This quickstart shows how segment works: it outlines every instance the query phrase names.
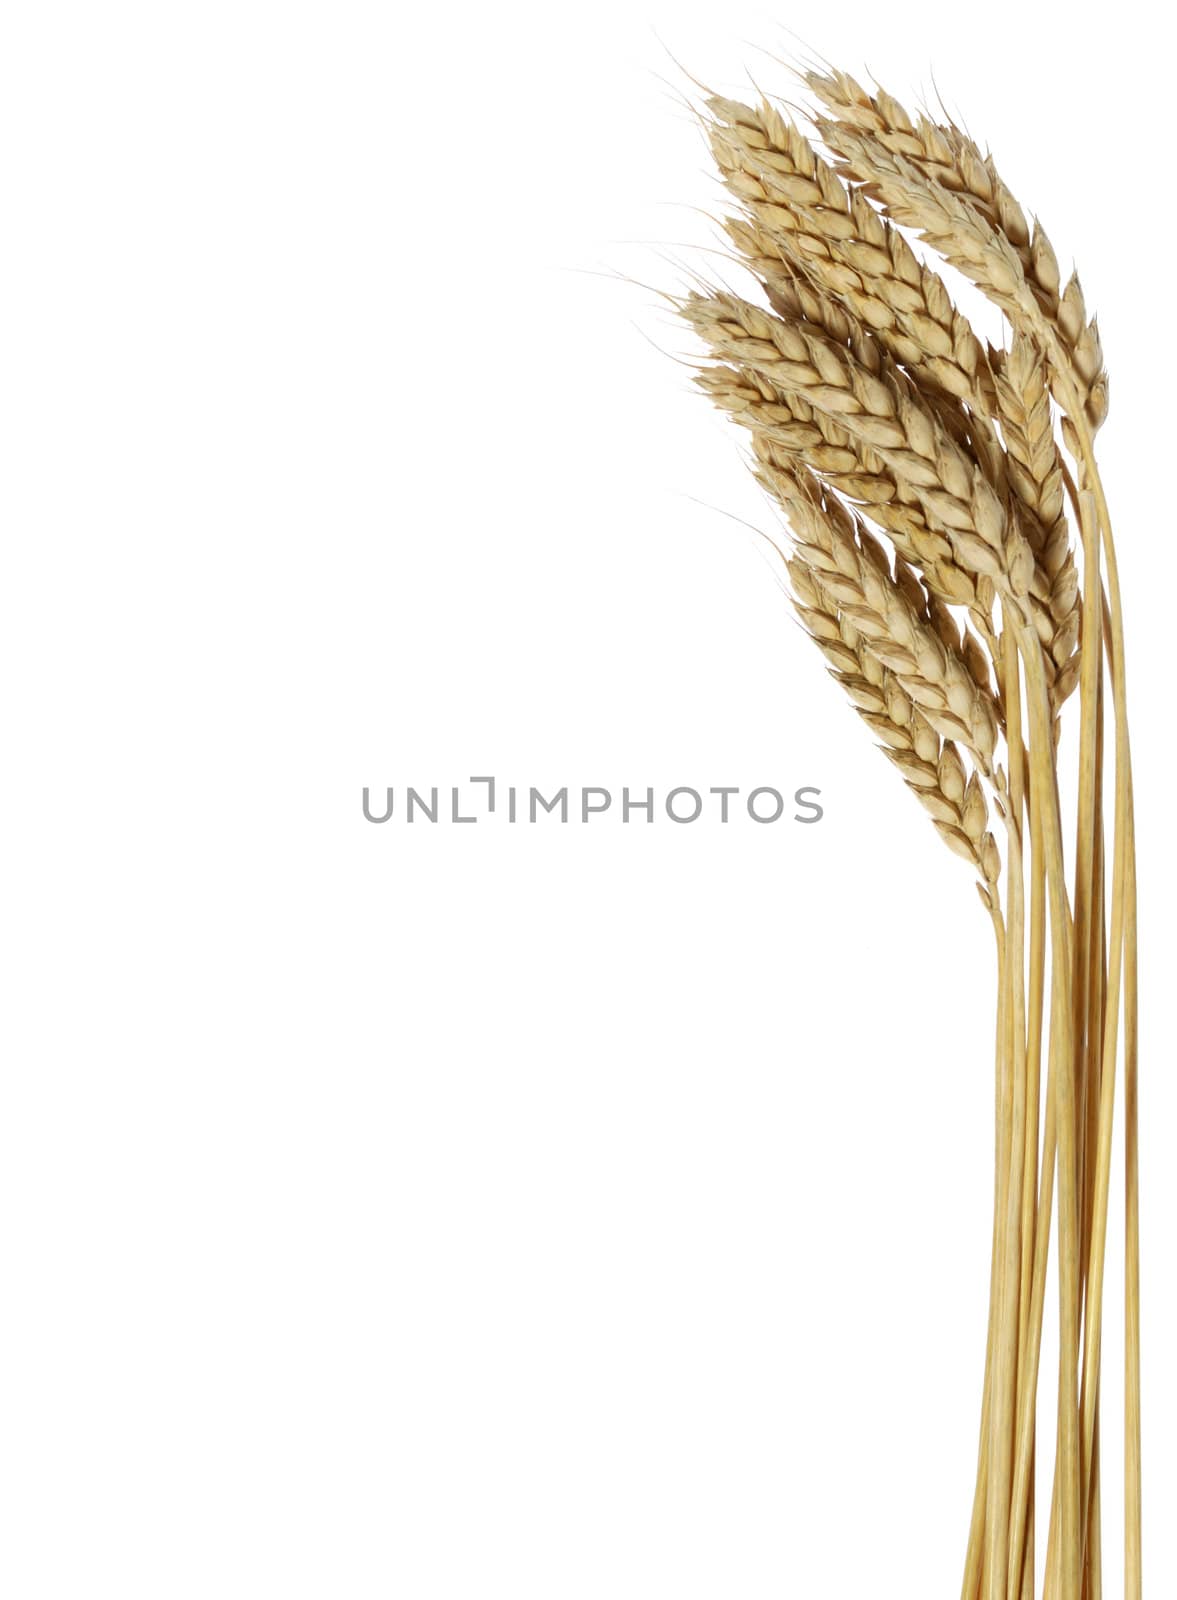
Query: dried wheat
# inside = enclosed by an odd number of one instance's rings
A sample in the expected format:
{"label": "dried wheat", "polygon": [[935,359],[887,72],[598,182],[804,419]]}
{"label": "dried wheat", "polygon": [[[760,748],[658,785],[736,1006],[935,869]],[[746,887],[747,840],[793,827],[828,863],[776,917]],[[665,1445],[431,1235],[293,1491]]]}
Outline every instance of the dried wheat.
{"label": "dried wheat", "polygon": [[[799,616],[843,688],[950,846],[973,866],[994,924],[999,956],[997,1151],[989,1333],[977,1483],[966,1561],[964,1600],[1033,1600],[1035,1411],[1051,1228],[1057,1234],[1059,1299],[1058,1438],[1048,1550],[1047,1600],[1097,1600],[1101,1585],[1100,1338],[1118,1028],[1124,1026],[1126,1175],[1125,1600],[1141,1600],[1139,1241],[1135,839],[1122,610],[1112,527],[1093,446],[1108,405],[1100,337],[1075,276],[1064,285],[1049,238],[1022,210],[988,155],[954,125],[911,116],[891,97],[837,72],[807,76],[824,109],[814,123],[835,158],[828,161],[774,105],[709,99],[704,119],[722,179],[743,210],[723,224],[739,257],[763,286],[767,309],[728,291],[691,293],[679,307],[711,357],[695,380],[712,401],[749,431],[754,473],[782,510],[793,540],[789,566]],[[1000,305],[1011,325],[1009,350],[987,349],[951,301],[940,276],[914,253],[900,229],[910,228]],[[1079,812],[1072,883],[1068,883],[1059,795],[1059,713],[1079,686]],[[1115,716],[1115,821],[1110,883],[1105,885],[1101,785],[1104,672]],[[998,900],[1003,865],[988,823],[990,802],[1006,825],[1005,915]],[[1068,507],[1075,512],[1084,559],[1081,591]],[[1062,463],[1052,397],[1077,480]],[[1052,985],[1049,1033],[1043,1025],[1047,960]],[[1042,1120],[1042,1045],[1049,1045]]]}

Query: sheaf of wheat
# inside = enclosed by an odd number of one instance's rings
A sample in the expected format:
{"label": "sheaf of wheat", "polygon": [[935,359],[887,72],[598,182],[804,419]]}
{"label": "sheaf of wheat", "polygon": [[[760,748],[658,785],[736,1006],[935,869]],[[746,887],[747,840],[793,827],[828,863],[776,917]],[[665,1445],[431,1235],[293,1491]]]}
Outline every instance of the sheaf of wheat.
{"label": "sheaf of wheat", "polygon": [[[746,295],[698,289],[675,303],[708,354],[697,385],[748,434],[752,467],[789,529],[788,569],[798,615],[836,679],[949,848],[972,868],[995,938],[998,977],[996,1178],[989,1324],[975,1493],[966,1544],[961,1600],[1034,1600],[1036,1539],[1045,1539],[1046,1600],[1099,1600],[1102,1590],[1100,1431],[1101,1337],[1117,1073],[1122,1074],[1125,1153],[1125,1600],[1141,1600],[1136,881],[1132,783],[1120,590],[1110,516],[1096,459],[1096,437],[1109,412],[1101,339],[1076,275],[1065,280],[1048,236],[1007,189],[990,155],[953,124],[917,114],[838,71],[805,73],[815,104],[808,134],[774,101],[710,98],[698,109],[732,207],[723,224],[732,250],[755,282]],[[1048,1256],[1057,1251],[1059,1339],[1056,1453],[1052,1472],[1035,1449]],[[1002,347],[983,342],[954,304],[935,257],[962,273],[1005,314]],[[1059,732],[1064,716],[1078,722],[1077,812],[1073,832],[1060,807]],[[1105,829],[1105,767],[1115,806]]]}

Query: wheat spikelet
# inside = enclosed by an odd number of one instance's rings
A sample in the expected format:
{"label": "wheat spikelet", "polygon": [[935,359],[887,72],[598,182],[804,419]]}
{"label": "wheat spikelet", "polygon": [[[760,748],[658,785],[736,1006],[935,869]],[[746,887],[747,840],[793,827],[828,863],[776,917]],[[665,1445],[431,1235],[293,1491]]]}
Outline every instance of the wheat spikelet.
{"label": "wheat spikelet", "polygon": [[754,215],[723,218],[722,226],[738,251],[738,259],[752,271],[763,287],[770,306],[780,315],[810,322],[824,331],[834,340],[852,349],[865,364],[871,365],[875,358],[871,353],[872,343],[860,322],[838,300],[822,291],[791,258],[784,256],[758,223]]}

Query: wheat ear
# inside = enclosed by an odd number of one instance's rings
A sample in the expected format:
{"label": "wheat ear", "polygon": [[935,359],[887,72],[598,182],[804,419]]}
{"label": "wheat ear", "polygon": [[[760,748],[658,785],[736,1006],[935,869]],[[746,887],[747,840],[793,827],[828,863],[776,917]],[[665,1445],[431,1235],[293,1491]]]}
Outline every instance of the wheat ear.
{"label": "wheat ear", "polygon": [[872,96],[847,74],[809,72],[808,84],[830,114],[816,120],[824,142],[840,157],[844,172],[880,200],[897,222],[915,228],[1008,313],[1016,323],[1025,320],[1032,332],[1048,331],[1047,343],[1057,352],[1061,376],[1077,390],[1088,422],[1096,431],[1107,415],[1107,379],[1097,322],[1088,317],[1082,289],[1076,274],[1063,287],[1056,254],[1039,222],[1031,226],[993,164],[961,129],[911,118],[896,99],[882,91]]}
{"label": "wheat ear", "polygon": [[882,749],[926,811],[946,845],[975,869],[986,894],[996,906],[1000,873],[1000,855],[988,825],[988,809],[977,773],[968,773],[953,741],[942,739],[895,673],[888,669],[870,647],[870,641],[839,606],[821,580],[820,570],[809,565],[803,554],[794,554],[787,563],[798,617],[826,659],[831,675],[842,687],[862,719],[878,737]]}
{"label": "wheat ear", "polygon": [[1051,688],[1053,708],[1057,711],[1077,683],[1079,670],[1078,647],[1081,611],[1079,580],[1065,513],[1064,473],[1052,422],[1045,364],[1036,346],[1024,336],[1017,335],[997,380],[998,408],[1002,434],[1008,453],[1008,480],[1023,511],[1023,525],[1048,588],[1044,604],[1036,608],[1037,631],[1054,669]]}

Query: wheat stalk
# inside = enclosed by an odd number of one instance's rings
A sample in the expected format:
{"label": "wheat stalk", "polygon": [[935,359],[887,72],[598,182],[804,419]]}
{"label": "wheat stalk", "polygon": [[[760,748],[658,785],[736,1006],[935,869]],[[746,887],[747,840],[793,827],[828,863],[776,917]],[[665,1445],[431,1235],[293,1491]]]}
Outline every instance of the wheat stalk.
{"label": "wheat stalk", "polygon": [[[1123,1022],[1126,1144],[1125,1600],[1141,1597],[1138,1105],[1135,836],[1122,603],[1110,515],[1094,451],[1109,393],[1102,347],[1076,275],[1064,283],[1045,229],[1029,220],[988,154],[955,125],[908,114],[895,98],[834,71],[805,75],[820,105],[814,121],[828,155],[767,97],[754,106],[713,96],[701,113],[723,184],[741,209],[723,223],[730,245],[762,289],[764,304],[726,290],[692,292],[677,305],[709,357],[695,379],[710,400],[747,430],[754,472],[789,526],[788,567],[798,616],[838,682],[951,849],[970,864],[993,923],[998,961],[996,1141],[990,1314],[977,1477],[965,1562],[962,1600],[1034,1600],[1036,1405],[1051,1238],[1057,1239],[1059,1296],[1058,1437],[1047,1534],[1047,1600],[1098,1600],[1102,1592],[1100,1428],[1102,1309],[1119,1031]],[[1008,318],[1007,348],[986,348],[902,230],[909,229],[986,293]],[[1073,861],[1068,868],[1059,785],[1059,728],[1066,699],[1079,690],[1078,803]],[[1115,811],[1109,874],[1102,815],[1106,700],[1114,718]],[[1004,861],[989,824],[993,811],[1004,825]]]}

